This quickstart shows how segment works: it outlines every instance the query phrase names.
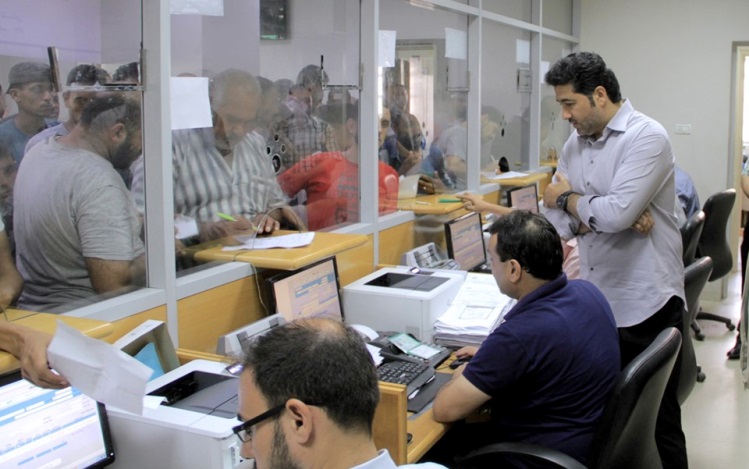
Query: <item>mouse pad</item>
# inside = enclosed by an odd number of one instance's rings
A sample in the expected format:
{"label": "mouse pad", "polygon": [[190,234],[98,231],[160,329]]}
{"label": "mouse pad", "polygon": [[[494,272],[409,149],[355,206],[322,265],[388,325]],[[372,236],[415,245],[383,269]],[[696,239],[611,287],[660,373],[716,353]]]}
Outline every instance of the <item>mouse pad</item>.
{"label": "mouse pad", "polygon": [[410,412],[418,412],[420,411],[433,400],[440,388],[452,378],[452,373],[445,373],[437,372],[435,375],[435,379],[422,387],[415,397],[407,400],[407,410]]}

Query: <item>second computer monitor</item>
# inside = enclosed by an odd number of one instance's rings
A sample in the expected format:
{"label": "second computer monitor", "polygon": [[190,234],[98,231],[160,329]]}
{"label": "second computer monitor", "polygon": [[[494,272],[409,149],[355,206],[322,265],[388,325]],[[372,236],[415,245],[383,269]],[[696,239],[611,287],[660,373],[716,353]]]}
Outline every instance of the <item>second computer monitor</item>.
{"label": "second computer monitor", "polygon": [[267,280],[271,283],[276,312],[289,322],[299,318],[325,317],[343,321],[343,313],[340,300],[337,268],[335,258],[331,257],[290,273],[284,273],[272,277]]}
{"label": "second computer monitor", "polygon": [[484,243],[482,226],[480,214],[474,212],[450,221],[445,224],[445,231],[448,256],[457,262],[460,266],[460,270],[473,270],[480,267],[486,263],[486,254]]}
{"label": "second computer monitor", "polygon": [[538,195],[536,184],[533,184],[525,186],[511,188],[507,192],[508,206],[520,210],[527,210],[533,213],[539,214]]}

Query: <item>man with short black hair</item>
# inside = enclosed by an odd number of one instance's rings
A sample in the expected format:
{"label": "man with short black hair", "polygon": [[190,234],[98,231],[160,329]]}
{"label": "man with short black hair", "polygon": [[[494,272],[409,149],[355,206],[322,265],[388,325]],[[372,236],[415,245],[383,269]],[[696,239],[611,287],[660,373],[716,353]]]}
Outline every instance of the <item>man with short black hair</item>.
{"label": "man with short black hair", "polygon": [[73,307],[72,303],[101,294],[118,294],[145,283],[144,246],[140,238],[141,230],[140,222],[125,185],[115,169],[127,168],[141,152],[141,111],[138,99],[129,99],[119,93],[102,93],[86,105],[77,126],[67,135],[48,139],[33,147],[25,157],[17,176],[14,194],[15,232],[18,269],[26,283],[18,305],[25,309],[49,312],[62,312]]}
{"label": "man with short black hair", "polygon": [[[629,99],[623,99],[616,76],[599,55],[591,52],[577,52],[564,57],[551,66],[545,77],[546,83],[554,87],[555,96],[562,109],[562,116],[576,128],[563,147],[554,179],[546,188],[543,195],[544,205],[551,209],[546,214],[566,240],[578,235],[580,276],[599,287],[611,305],[619,330],[622,365],[625,366],[646,349],[664,328],[674,327],[680,330],[685,306],[682,242],[678,224],[673,155],[668,133],[657,121],[635,110]],[[674,365],[660,408],[656,429],[656,441],[664,468],[686,468],[688,464],[685,438],[681,426],[681,411],[677,396],[681,356]]]}
{"label": "man with short black hair", "polygon": [[[297,321],[274,328],[251,343],[243,361],[244,369],[240,377],[238,418],[244,423],[234,428],[242,443],[241,453],[244,458],[254,458],[256,468],[325,468],[388,469],[396,467],[386,449],[378,452],[372,439],[372,425],[379,398],[378,379],[371,357],[358,333],[331,319],[310,319]],[[400,467],[440,468],[435,463]]]}
{"label": "man with short black hair", "polygon": [[18,108],[18,113],[0,124],[0,138],[4,138],[9,143],[12,156],[16,163],[20,163],[24,155],[25,146],[31,137],[35,135],[46,127],[45,119],[53,112],[54,107],[53,100],[56,96],[52,83],[52,76],[49,66],[43,63],[29,62],[21,62],[12,67],[9,74],[9,85],[7,93],[15,102]]}
{"label": "man with short black hair", "polygon": [[619,354],[617,330],[611,310],[602,293],[590,282],[568,279],[562,271],[563,256],[561,240],[554,227],[542,216],[526,211],[513,211],[499,218],[490,228],[489,248],[492,272],[500,291],[518,301],[479,348],[466,347],[456,352],[457,357],[472,357],[468,363],[457,369],[451,381],[438,392],[433,405],[434,418],[442,423],[462,420],[488,403],[491,409],[491,421],[487,423],[456,425],[428,457],[450,465],[445,459],[464,454],[487,444],[505,441],[532,443],[555,449],[585,463],[596,425],[619,373]]}

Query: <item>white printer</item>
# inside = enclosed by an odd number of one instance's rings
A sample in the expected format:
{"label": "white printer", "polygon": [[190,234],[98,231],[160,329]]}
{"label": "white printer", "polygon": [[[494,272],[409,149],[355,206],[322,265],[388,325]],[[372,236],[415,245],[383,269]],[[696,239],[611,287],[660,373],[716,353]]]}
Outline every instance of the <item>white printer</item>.
{"label": "white printer", "polygon": [[397,266],[381,269],[344,287],[342,296],[344,313],[348,324],[362,324],[379,331],[393,331],[409,333],[421,341],[432,342],[435,320],[444,313],[458,293],[466,277],[466,271],[448,270],[427,271],[405,266]]}
{"label": "white printer", "polygon": [[244,465],[240,457],[240,441],[233,435],[232,428],[240,423],[237,419],[238,401],[238,378],[224,371],[226,364],[204,360],[194,360],[155,379],[147,384],[147,394],[165,396],[170,405],[161,405],[155,409],[146,408],[143,415],[134,414],[114,408],[107,408],[116,457],[113,468],[170,468],[233,469]]}

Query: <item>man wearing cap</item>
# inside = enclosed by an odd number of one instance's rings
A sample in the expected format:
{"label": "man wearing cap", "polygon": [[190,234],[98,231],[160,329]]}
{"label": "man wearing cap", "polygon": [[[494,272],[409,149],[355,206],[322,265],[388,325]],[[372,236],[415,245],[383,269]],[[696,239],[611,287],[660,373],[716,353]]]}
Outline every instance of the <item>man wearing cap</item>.
{"label": "man wearing cap", "polygon": [[76,87],[89,87],[98,84],[102,85],[108,82],[108,75],[104,70],[89,64],[81,64],[71,69],[67,76],[66,85],[70,88],[63,92],[64,103],[68,111],[69,116],[67,121],[43,130],[31,138],[26,145],[24,154],[28,152],[31,148],[40,142],[51,136],[59,135],[61,136],[69,134],[78,122],[85,106],[95,95],[95,91],[75,91]]}
{"label": "man wearing cap", "polygon": [[18,108],[18,114],[0,124],[0,138],[4,138],[9,144],[14,159],[18,164],[23,157],[26,145],[31,138],[46,127],[45,120],[52,112],[54,107],[53,99],[55,98],[52,83],[52,76],[49,66],[43,63],[29,62],[21,62],[12,67],[9,74],[9,83],[8,93],[15,102]]}

